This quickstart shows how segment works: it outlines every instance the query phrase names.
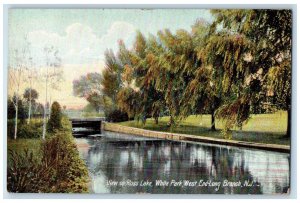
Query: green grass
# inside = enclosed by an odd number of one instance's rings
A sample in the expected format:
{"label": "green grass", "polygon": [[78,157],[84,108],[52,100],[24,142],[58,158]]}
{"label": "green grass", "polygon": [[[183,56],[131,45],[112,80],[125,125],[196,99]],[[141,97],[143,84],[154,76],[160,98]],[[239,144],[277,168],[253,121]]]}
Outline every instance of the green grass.
{"label": "green grass", "polygon": [[84,112],[82,115],[83,117],[88,118],[103,117],[105,116],[104,113],[92,112]]}
{"label": "green grass", "polygon": [[[12,137],[12,135],[10,136],[8,136],[7,145],[7,149],[19,153],[23,153],[25,148],[32,152],[36,155],[39,155],[40,151],[40,147],[42,142],[41,135],[36,136],[39,138],[22,138],[18,137],[16,140],[9,137]],[[62,124],[66,130],[71,130],[71,125],[67,117],[63,117],[62,122]],[[42,124],[43,120],[42,118],[32,118],[31,120],[31,124],[29,125],[37,124],[41,123],[41,127],[39,128],[42,128]],[[52,134],[53,133],[47,132],[46,136],[48,137],[50,136],[51,138]],[[27,124],[26,120],[23,125],[27,125]],[[8,155],[10,154],[9,152]]]}
{"label": "green grass", "polygon": [[15,140],[13,139],[8,139],[7,144],[8,142],[7,148],[8,146],[8,150],[14,151],[18,153],[20,153],[24,152],[24,149],[27,149],[35,154],[37,154],[39,153],[42,140],[40,139],[35,138],[27,139],[19,138]]}
{"label": "green grass", "polygon": [[[84,193],[88,192],[88,180],[89,182],[88,170],[84,162],[80,157],[76,147],[74,139],[71,133],[71,125],[67,117],[63,117],[62,122],[63,128],[57,129],[53,132],[48,132],[45,140],[38,138],[27,138],[7,139],[8,155],[8,159],[7,163],[8,167],[8,190],[12,192],[41,192],[60,193],[64,192],[69,193]],[[25,153],[25,149],[33,154],[28,156]],[[49,163],[48,167],[45,163]],[[29,172],[32,176],[28,176]]]}
{"label": "green grass", "polygon": [[[232,139],[235,140],[263,143],[290,145],[290,139],[285,136],[286,132],[287,124],[287,113],[283,111],[279,111],[273,114],[266,114],[252,115],[248,122],[243,124],[242,130],[234,129],[232,131]],[[221,131],[223,124],[220,120],[216,120],[216,125],[217,131],[210,131],[211,119],[211,115],[203,115],[199,116],[193,115],[187,118],[183,121],[177,126],[173,128],[172,132],[210,137],[217,138],[223,138]],[[154,119],[147,119],[146,125],[142,126],[141,122],[137,123],[136,121],[129,121],[118,123],[125,126],[142,128],[157,131],[170,132],[170,129],[167,125],[170,117],[163,117],[159,119],[159,124],[157,125],[155,124]]]}

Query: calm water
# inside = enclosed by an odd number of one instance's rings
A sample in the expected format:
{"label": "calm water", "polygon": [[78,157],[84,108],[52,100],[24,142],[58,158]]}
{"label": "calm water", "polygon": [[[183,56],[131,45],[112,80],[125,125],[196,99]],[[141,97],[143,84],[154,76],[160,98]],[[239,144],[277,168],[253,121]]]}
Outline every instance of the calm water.
{"label": "calm water", "polygon": [[80,155],[87,165],[90,173],[91,181],[91,191],[95,193],[168,193],[225,194],[263,194],[286,193],[289,187],[289,154],[267,151],[216,145],[187,143],[148,139],[140,137],[109,132],[103,132],[103,137],[99,138],[77,138],[76,141]]}

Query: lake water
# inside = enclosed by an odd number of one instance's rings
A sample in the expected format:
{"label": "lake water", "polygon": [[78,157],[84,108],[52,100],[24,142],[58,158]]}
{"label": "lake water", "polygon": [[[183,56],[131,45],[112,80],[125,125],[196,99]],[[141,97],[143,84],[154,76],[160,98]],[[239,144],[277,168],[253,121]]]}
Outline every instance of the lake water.
{"label": "lake water", "polygon": [[132,193],[173,194],[180,194],[184,193],[193,194],[266,194],[287,193],[290,183],[289,169],[290,155],[285,153],[217,145],[204,144],[147,139],[147,138],[110,132],[104,131],[103,137],[95,138],[76,138],[77,146],[81,157],[86,163],[89,170],[91,181],[91,192],[96,193],[121,193],[125,194]]}

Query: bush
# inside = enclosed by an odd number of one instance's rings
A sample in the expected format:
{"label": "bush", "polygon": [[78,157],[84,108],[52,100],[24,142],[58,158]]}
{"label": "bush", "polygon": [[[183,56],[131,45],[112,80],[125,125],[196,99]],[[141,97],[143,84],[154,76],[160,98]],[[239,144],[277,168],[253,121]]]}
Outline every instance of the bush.
{"label": "bush", "polygon": [[55,103],[54,101],[51,107],[51,110],[50,119],[49,119],[47,127],[50,132],[54,132],[55,129],[59,129],[62,128],[62,116],[61,107],[59,103],[55,101]]}
{"label": "bush", "polygon": [[21,125],[19,129],[17,134],[18,134],[17,138],[40,138],[42,134],[42,130],[41,126],[39,126],[35,124],[25,124]]}
{"label": "bush", "polygon": [[48,180],[50,179],[51,169],[50,167],[42,167],[40,160],[31,152],[26,148],[23,153],[17,153],[13,151],[9,151],[10,158],[8,162],[7,179],[7,190],[10,192],[21,193],[25,193],[40,192],[45,190],[48,185]]}
{"label": "bush", "polygon": [[8,120],[7,123],[7,136],[12,139],[13,139],[14,133],[14,129],[15,125],[13,124],[15,124],[14,120]]}
{"label": "bush", "polygon": [[[37,121],[31,120],[33,121],[29,124],[22,122],[18,121],[18,125],[17,138],[37,138],[41,137],[42,131],[42,126],[43,124],[41,120]],[[15,128],[15,121],[13,120],[8,120],[7,125],[7,136],[12,139],[13,139],[14,132]]]}
{"label": "bush", "polygon": [[70,130],[63,129],[65,130],[58,131],[52,136],[42,143],[40,153],[34,154],[25,149],[23,153],[17,153],[9,150],[8,172],[7,183],[7,188],[9,192],[29,192],[33,193],[40,192],[47,193],[45,192],[58,193],[79,193],[88,192],[88,180],[89,180],[87,167],[86,167],[84,162],[80,158]]}
{"label": "bush", "polygon": [[106,119],[109,122],[117,122],[128,121],[128,117],[127,113],[125,113],[119,110],[114,110],[112,111],[108,113],[107,112]]}

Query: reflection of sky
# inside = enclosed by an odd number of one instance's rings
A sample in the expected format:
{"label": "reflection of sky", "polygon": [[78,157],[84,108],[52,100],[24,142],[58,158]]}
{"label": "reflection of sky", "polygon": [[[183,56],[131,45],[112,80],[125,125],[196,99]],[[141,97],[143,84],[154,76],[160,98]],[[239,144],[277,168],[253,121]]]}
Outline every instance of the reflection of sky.
{"label": "reflection of sky", "polygon": [[[201,179],[208,180],[222,181],[226,179],[233,181],[241,180],[242,182],[249,179],[256,182],[261,186],[254,189],[241,189],[229,187],[222,188],[218,193],[261,193],[268,194],[281,193],[285,191],[289,185],[289,169],[288,154],[266,151],[231,147],[213,146],[202,144],[197,144],[163,141],[135,141],[136,136],[123,136],[128,140],[133,141],[117,141],[115,133],[104,132],[111,138],[101,138],[101,140],[93,140],[89,141],[90,147],[86,154],[85,139],[77,139],[80,154],[87,164],[91,173],[91,177],[93,181],[94,192],[99,193],[105,193],[109,192],[118,193],[131,193],[140,192],[161,193],[214,193],[213,188],[169,188],[155,188],[106,187],[107,178],[119,181],[130,179],[131,180],[149,180],[154,181],[158,179],[165,180],[186,180],[197,181]],[[139,140],[143,138],[138,137]]]}
{"label": "reflection of sky", "polygon": [[[270,187],[263,187],[262,189],[264,193],[275,193],[276,191],[273,183],[279,184],[279,186],[284,187],[286,182],[288,182],[289,178],[289,166],[288,159],[286,154],[277,153],[273,152],[259,151],[244,150],[243,154],[245,162],[245,166],[252,174],[254,178],[263,185],[267,185]],[[237,161],[236,164],[240,164]]]}

